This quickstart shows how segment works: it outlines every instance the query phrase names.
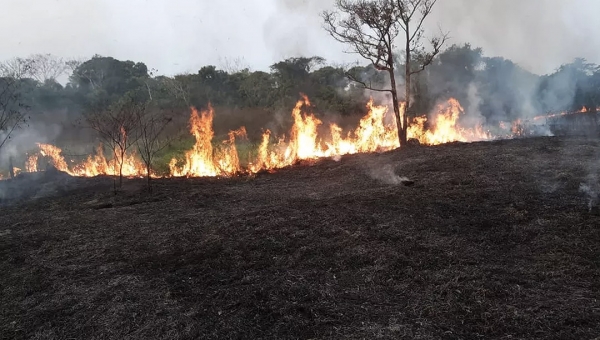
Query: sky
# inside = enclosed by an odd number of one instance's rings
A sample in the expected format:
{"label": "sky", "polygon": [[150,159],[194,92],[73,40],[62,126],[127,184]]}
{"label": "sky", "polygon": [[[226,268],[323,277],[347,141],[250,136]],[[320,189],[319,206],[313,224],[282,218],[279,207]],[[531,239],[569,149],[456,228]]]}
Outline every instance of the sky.
{"label": "sky", "polygon": [[[95,54],[114,57],[118,59],[144,62],[159,73],[169,75],[187,72],[195,72],[204,65],[247,67],[254,70],[267,70],[270,65],[288,57],[319,55],[334,65],[356,61],[358,56],[342,52],[347,48],[335,41],[323,30],[320,13],[332,6],[334,0],[80,0],[0,0],[2,15],[0,22],[0,60],[37,53],[48,53],[67,58],[88,58]],[[483,48],[485,55],[505,57],[538,74],[548,73],[578,56],[600,64],[600,40],[594,36],[600,32],[600,0],[438,0],[433,12],[426,22],[427,32],[436,33],[440,27],[451,35],[450,44],[470,42],[472,46]]]}

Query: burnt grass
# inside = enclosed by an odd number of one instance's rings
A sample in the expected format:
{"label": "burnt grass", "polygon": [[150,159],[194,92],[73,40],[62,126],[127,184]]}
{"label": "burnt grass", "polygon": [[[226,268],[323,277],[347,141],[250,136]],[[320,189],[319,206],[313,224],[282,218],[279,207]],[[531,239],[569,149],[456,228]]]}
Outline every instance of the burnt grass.
{"label": "burnt grass", "polygon": [[[310,166],[301,164],[272,173],[225,179],[156,179],[152,195],[145,192],[143,180],[127,180],[115,196],[111,178],[76,179],[69,187],[61,175],[59,188],[46,195],[29,195],[25,199],[4,201],[0,209],[0,339],[592,339],[600,336],[600,218],[597,207],[591,210],[579,187],[591,173],[598,175],[600,141],[591,139],[550,137],[428,147],[416,147],[387,153],[346,156],[339,161],[321,160]],[[390,170],[415,182],[411,187],[392,183]]]}

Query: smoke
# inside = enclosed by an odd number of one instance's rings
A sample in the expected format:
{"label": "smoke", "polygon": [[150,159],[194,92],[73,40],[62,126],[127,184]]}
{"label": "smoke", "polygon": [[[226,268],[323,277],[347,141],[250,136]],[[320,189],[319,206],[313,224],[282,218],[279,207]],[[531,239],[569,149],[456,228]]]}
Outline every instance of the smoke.
{"label": "smoke", "polygon": [[587,174],[584,181],[580,183],[579,192],[583,194],[590,212],[597,207],[600,202],[600,183],[599,179],[600,167],[600,155],[597,151],[594,158],[593,156],[586,164],[586,172]]}
{"label": "smoke", "polygon": [[396,174],[392,165],[388,164],[383,166],[379,166],[371,164],[369,168],[368,175],[372,178],[385,184],[391,185],[395,185],[404,184],[412,181],[406,177],[400,176]]}
{"label": "smoke", "polygon": [[[14,130],[0,151],[0,165],[2,168],[6,167],[7,169],[11,156],[13,159],[13,165],[17,167],[17,163],[24,161],[23,157],[28,152],[32,150],[37,150],[37,143],[49,143],[58,137],[62,131],[62,126],[53,122],[49,124],[37,121],[29,121],[27,125]],[[0,133],[0,140],[3,140],[7,135]]]}
{"label": "smoke", "polygon": [[596,176],[589,176],[586,182],[580,185],[579,191],[584,194],[587,202],[588,207],[588,211],[591,212],[593,208],[597,205],[598,201],[600,198],[600,186],[598,180]]}
{"label": "smoke", "polygon": [[555,0],[533,1],[505,0],[501,1],[462,0],[438,1],[429,19],[426,23],[428,31],[435,30],[438,23],[444,29],[449,30],[453,43],[469,42],[475,46],[481,46],[487,55],[499,55],[512,60],[532,72],[539,74],[549,73],[561,64],[568,62],[576,57],[584,57],[599,62],[600,42],[589,40],[589,32],[597,32],[600,28],[600,23],[596,18],[600,8],[600,3],[593,0]]}
{"label": "smoke", "polygon": [[[496,127],[500,121],[509,122],[517,119],[528,120],[549,111],[563,110],[572,105],[575,95],[577,78],[566,73],[556,77],[544,79],[537,75],[552,73],[561,65],[570,62],[577,57],[583,57],[593,62],[600,62],[600,42],[589,40],[589,34],[584,33],[598,31],[600,24],[595,17],[595,9],[600,10],[600,4],[591,0],[546,0],[541,3],[512,0],[502,1],[456,0],[438,2],[430,16],[424,21],[426,37],[437,34],[440,27],[451,34],[449,44],[469,43],[475,47],[481,47],[488,63],[489,72],[487,78],[492,82],[483,86],[473,78],[470,82],[452,77],[453,70],[443,69],[449,76],[445,79],[427,79],[426,85],[432,94],[444,94],[450,89],[462,91],[463,95],[456,99],[464,106],[466,115],[460,121],[467,126],[486,124]],[[362,66],[367,63],[355,54],[344,54],[350,47],[337,42],[324,31],[320,12],[334,8],[334,0],[282,0],[276,2],[276,9],[266,22],[264,28],[264,40],[276,58],[298,55],[320,55],[329,60],[358,60]],[[385,94],[365,90],[365,97],[372,97],[379,103],[389,105],[391,99]],[[549,129],[539,126],[538,134],[551,135]],[[384,84],[388,84],[386,72],[381,72]],[[399,36],[397,45],[401,46],[402,40]],[[489,58],[500,55],[504,58]],[[403,92],[399,87],[399,93],[402,97]],[[364,76],[371,78],[370,72]],[[545,87],[540,93],[541,84]]]}
{"label": "smoke", "polygon": [[479,95],[478,90],[475,84],[472,82],[468,85],[467,94],[468,105],[465,109],[467,114],[462,119],[463,124],[468,127],[481,126],[485,124],[486,118],[481,114],[480,109],[480,105],[482,104],[482,100]]}

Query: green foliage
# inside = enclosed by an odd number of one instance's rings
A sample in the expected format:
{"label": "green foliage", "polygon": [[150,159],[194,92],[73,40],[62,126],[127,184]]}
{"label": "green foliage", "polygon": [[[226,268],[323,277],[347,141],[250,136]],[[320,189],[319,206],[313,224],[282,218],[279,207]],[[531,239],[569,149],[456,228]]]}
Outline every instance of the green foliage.
{"label": "green foliage", "polygon": [[[389,86],[386,73],[378,71],[371,65],[353,67],[349,69],[327,65],[321,57],[306,57],[290,58],[271,65],[270,72],[243,70],[227,72],[211,65],[204,66],[195,73],[172,76],[154,76],[144,63],[118,60],[114,58],[96,55],[87,61],[69,64],[73,69],[69,83],[63,86],[51,78],[41,82],[32,78],[19,79],[20,104],[28,107],[32,116],[44,112],[66,112],[72,121],[77,121],[85,111],[107,108],[125,97],[134,97],[144,101],[151,99],[154,108],[168,112],[180,112],[186,116],[190,106],[205,107],[210,103],[215,106],[255,112],[259,109],[270,112],[290,110],[298,99],[301,92],[309,96],[318,113],[334,113],[344,115],[361,115],[365,113],[365,102],[369,93],[350,80],[349,75],[380,89]],[[412,83],[414,90],[413,107],[417,113],[424,114],[430,112],[438,102],[454,97],[467,109],[475,110],[490,122],[497,120],[510,120],[528,114],[540,114],[547,111],[575,110],[585,106],[592,108],[600,106],[600,67],[578,58],[571,63],[563,65],[551,74],[540,76],[530,73],[508,59],[494,57],[485,57],[481,49],[465,44],[452,46],[440,53],[425,71],[414,76]],[[402,87],[402,74],[397,77]]]}

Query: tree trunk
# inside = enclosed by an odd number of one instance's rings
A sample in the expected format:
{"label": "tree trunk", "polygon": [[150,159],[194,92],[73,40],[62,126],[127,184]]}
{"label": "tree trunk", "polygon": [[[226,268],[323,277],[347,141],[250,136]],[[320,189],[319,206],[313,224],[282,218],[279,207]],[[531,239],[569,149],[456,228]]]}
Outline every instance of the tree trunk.
{"label": "tree trunk", "polygon": [[400,107],[399,103],[395,77],[393,67],[389,72],[391,84],[391,89],[393,105],[395,119],[397,127],[399,142],[400,147],[404,146],[403,141],[403,136],[402,119],[400,111]]}
{"label": "tree trunk", "polygon": [[124,156],[125,152],[123,150],[121,153],[121,156],[119,164],[119,187],[122,187],[123,177],[122,173],[122,169],[124,164]]}
{"label": "tree trunk", "polygon": [[410,64],[411,60],[410,45],[409,22],[406,22],[406,36],[405,75],[405,109],[402,115],[402,128],[403,132],[401,142],[401,147],[407,145],[407,140],[408,114],[410,109],[411,103],[410,93],[411,83]]}
{"label": "tree trunk", "polygon": [[13,164],[13,160],[11,155],[9,158],[9,170],[10,178],[14,178],[15,176]]}
{"label": "tree trunk", "polygon": [[147,183],[148,191],[151,192],[152,192],[151,181],[151,174],[150,176],[151,170],[151,165],[149,161],[146,165],[147,167]]}

